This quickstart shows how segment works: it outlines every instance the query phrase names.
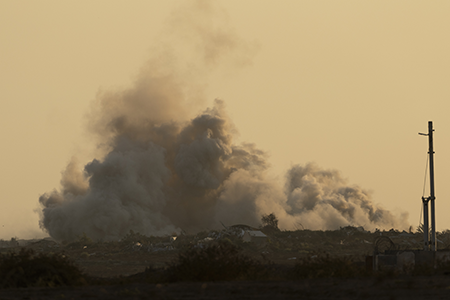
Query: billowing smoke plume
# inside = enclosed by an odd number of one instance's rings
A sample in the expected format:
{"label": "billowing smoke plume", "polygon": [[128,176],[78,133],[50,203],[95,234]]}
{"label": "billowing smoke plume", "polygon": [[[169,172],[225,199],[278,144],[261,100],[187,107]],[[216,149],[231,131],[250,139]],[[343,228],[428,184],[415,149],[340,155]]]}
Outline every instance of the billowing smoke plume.
{"label": "billowing smoke plume", "polygon": [[337,170],[322,170],[316,165],[311,163],[304,166],[294,166],[288,171],[285,189],[287,199],[288,213],[296,217],[300,223],[308,228],[330,229],[348,224],[355,225],[362,225],[367,228],[372,229],[375,227],[384,228],[403,228],[407,227],[407,214],[403,213],[400,217],[396,217],[390,212],[373,204],[370,193],[355,185],[351,186],[347,184],[347,180],[343,178]]}
{"label": "billowing smoke plume", "polygon": [[55,239],[70,241],[84,233],[94,239],[112,240],[121,238],[131,230],[147,235],[165,235],[183,230],[190,232],[221,227],[220,223],[259,225],[262,214],[275,213],[282,229],[293,229],[301,226],[311,229],[334,229],[347,225],[362,225],[369,229],[376,228],[406,227],[406,216],[399,218],[372,203],[370,194],[356,186],[349,186],[337,171],[323,170],[313,164],[293,166],[287,173],[285,188],[266,176],[268,166],[266,154],[252,144],[236,144],[233,139],[237,131],[226,113],[223,101],[216,100],[213,106],[191,117],[191,112],[202,100],[202,85],[197,82],[203,72],[210,72],[223,57],[235,57],[239,66],[247,55],[234,55],[247,49],[233,33],[214,26],[208,2],[199,1],[190,9],[192,17],[176,13],[172,16],[174,25],[183,22],[181,34],[190,33],[183,37],[193,43],[194,60],[200,67],[195,68],[195,76],[188,76],[191,65],[183,69],[174,58],[171,49],[165,48],[152,59],[131,88],[121,91],[99,93],[89,116],[89,127],[97,138],[102,155],[81,168],[74,158],[63,172],[60,190],[42,195],[39,200],[42,206],[41,227]]}

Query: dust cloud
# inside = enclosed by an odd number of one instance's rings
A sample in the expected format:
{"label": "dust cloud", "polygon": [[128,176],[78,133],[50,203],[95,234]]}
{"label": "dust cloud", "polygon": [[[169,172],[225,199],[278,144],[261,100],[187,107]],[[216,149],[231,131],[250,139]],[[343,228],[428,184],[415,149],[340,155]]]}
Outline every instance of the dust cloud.
{"label": "dust cloud", "polygon": [[367,229],[382,228],[407,228],[406,215],[396,216],[374,204],[369,193],[356,186],[348,185],[338,171],[324,170],[312,163],[293,166],[287,173],[285,186],[280,185],[267,174],[269,166],[266,153],[253,144],[234,142],[237,130],[227,114],[224,101],[216,99],[211,107],[198,110],[204,103],[205,78],[224,64],[236,68],[250,64],[255,47],[241,40],[223,20],[223,13],[207,1],[190,2],[171,15],[167,24],[167,35],[163,35],[159,46],[154,49],[153,56],[142,69],[133,86],[125,90],[99,92],[88,114],[88,128],[95,138],[99,156],[83,166],[74,157],[63,171],[60,188],[40,196],[40,227],[58,241],[71,241],[84,234],[95,240],[118,240],[131,230],[147,235],[163,235],[219,228],[224,224],[245,224],[258,226],[262,214],[275,213],[282,229],[306,228],[311,229],[333,229],[348,225],[363,226]]}

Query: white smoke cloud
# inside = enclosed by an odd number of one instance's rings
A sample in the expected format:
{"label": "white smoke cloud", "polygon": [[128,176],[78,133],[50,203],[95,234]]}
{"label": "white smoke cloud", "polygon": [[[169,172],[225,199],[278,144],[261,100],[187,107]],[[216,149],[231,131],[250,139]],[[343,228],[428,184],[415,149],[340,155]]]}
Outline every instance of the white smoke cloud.
{"label": "white smoke cloud", "polygon": [[[84,233],[93,239],[112,240],[120,239],[131,230],[147,235],[163,235],[184,230],[190,232],[221,227],[220,222],[227,224],[241,223],[258,226],[262,214],[275,213],[282,229],[295,229],[299,223],[310,229],[333,229],[347,225],[362,225],[369,229],[376,228],[407,228],[405,216],[395,217],[389,212],[373,204],[369,193],[356,186],[349,186],[337,171],[322,170],[314,164],[296,165],[288,171],[284,188],[267,176],[267,154],[252,144],[236,144],[233,139],[237,130],[226,113],[224,101],[216,100],[213,106],[194,116],[192,112],[203,99],[203,85],[198,79],[220,65],[220,61],[236,61],[237,66],[248,60],[249,47],[231,31],[217,25],[211,1],[188,2],[193,6],[173,14],[169,23],[176,27],[175,33],[189,44],[187,49],[192,49],[189,63],[181,64],[170,47],[164,45],[142,70],[134,85],[127,90],[99,93],[88,116],[88,125],[103,153],[98,159],[94,159],[81,169],[74,158],[63,172],[60,190],[42,195],[39,199],[42,206],[40,226],[55,239],[70,241]],[[191,61],[196,62],[193,69]]]}

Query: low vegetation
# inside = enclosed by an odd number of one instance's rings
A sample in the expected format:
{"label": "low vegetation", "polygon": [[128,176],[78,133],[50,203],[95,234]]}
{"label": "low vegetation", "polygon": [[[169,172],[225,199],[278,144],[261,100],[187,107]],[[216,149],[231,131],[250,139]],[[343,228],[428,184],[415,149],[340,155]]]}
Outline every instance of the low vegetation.
{"label": "low vegetation", "polygon": [[[380,278],[402,274],[402,270],[380,270],[372,273],[370,263],[366,264],[365,257],[388,250],[421,249],[423,235],[419,232],[401,232],[394,230],[369,232],[360,227],[347,226],[338,230],[318,231],[304,229],[292,231],[283,231],[278,228],[278,220],[274,214],[262,215],[260,230],[266,235],[267,239],[244,242],[243,237],[244,231],[257,229],[243,225],[231,226],[223,230],[205,231],[192,235],[181,234],[162,237],[147,236],[131,231],[119,241],[94,241],[84,234],[71,243],[57,243],[49,239],[34,241],[24,245],[23,241],[15,238],[10,241],[3,241],[0,250],[0,288],[29,287],[44,286],[48,287],[90,284],[116,284],[122,282],[146,282],[157,283],[191,281],[282,280],[300,280],[306,278],[355,278],[369,276]],[[413,272],[406,270],[403,274],[418,275],[429,275],[448,272],[450,265],[441,264],[436,268],[416,266]],[[450,230],[437,233],[439,250],[450,249]]]}
{"label": "low vegetation", "polygon": [[184,252],[180,253],[177,260],[169,264],[167,269],[168,281],[214,281],[237,280],[244,280],[261,279],[267,277],[268,270],[266,266],[260,261],[243,254],[241,249],[229,242],[222,241],[209,246],[205,248],[192,248]]}
{"label": "low vegetation", "polygon": [[291,277],[296,279],[303,278],[331,278],[329,277],[347,278],[367,276],[369,273],[365,266],[360,263],[354,258],[346,256],[332,256],[328,254],[320,254],[305,258],[301,258],[294,266],[291,272]]}
{"label": "low vegetation", "polygon": [[18,253],[10,252],[6,254],[2,254],[0,258],[0,286],[3,288],[45,287],[66,286],[73,286],[82,285],[86,283],[84,276],[80,270],[66,256],[59,254],[36,254],[33,250],[22,248]]}

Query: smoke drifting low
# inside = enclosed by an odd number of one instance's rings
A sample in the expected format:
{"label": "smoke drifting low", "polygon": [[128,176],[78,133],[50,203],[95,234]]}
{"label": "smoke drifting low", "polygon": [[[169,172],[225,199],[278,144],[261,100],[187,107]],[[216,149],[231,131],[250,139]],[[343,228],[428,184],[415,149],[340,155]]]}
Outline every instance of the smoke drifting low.
{"label": "smoke drifting low", "polygon": [[[89,115],[89,127],[96,137],[103,154],[82,167],[73,158],[62,174],[61,189],[42,195],[39,199],[42,206],[40,226],[57,240],[71,241],[84,233],[93,239],[112,240],[120,239],[131,230],[147,235],[164,235],[182,231],[192,232],[208,229],[220,228],[222,224],[244,224],[259,226],[261,214],[276,213],[281,229],[294,229],[302,226],[309,229],[333,229],[348,225],[363,225],[366,229],[383,228],[407,228],[406,215],[398,217],[374,204],[369,193],[358,187],[349,185],[337,171],[320,169],[316,164],[295,165],[287,173],[285,186],[280,186],[266,174],[268,166],[266,153],[252,144],[237,144],[234,140],[237,131],[226,112],[224,102],[216,99],[213,106],[191,116],[192,108],[202,101],[202,85],[196,81],[202,72],[211,72],[212,61],[217,65],[224,56],[229,57],[246,49],[232,32],[210,26],[211,10],[207,2],[197,2],[191,11],[203,12],[193,14],[193,19],[183,20],[183,27],[191,33],[200,32],[192,47],[198,55],[195,60],[203,71],[196,73],[198,77],[185,75],[189,72],[178,66],[171,52],[166,48],[152,59],[130,89],[99,94]],[[175,12],[174,17],[177,27],[180,20]],[[239,62],[245,56],[237,55]]]}
{"label": "smoke drifting low", "polygon": [[[266,154],[251,144],[233,144],[233,127],[224,110],[224,103],[217,99],[214,105],[187,123],[154,123],[146,118],[138,122],[136,114],[129,114],[130,110],[123,109],[124,114],[109,121],[110,131],[115,133],[110,144],[112,148],[101,161],[94,159],[80,172],[74,160],[68,165],[61,180],[62,189],[40,197],[40,202],[43,206],[41,225],[56,240],[71,240],[84,233],[95,239],[113,240],[121,238],[131,230],[148,235],[164,235],[184,230],[189,232],[220,227],[220,223],[258,225],[262,214],[275,213],[279,218],[281,228],[292,229],[301,226],[311,229],[333,229],[348,225],[362,225],[370,229],[375,228],[406,227],[406,216],[397,219],[388,211],[374,205],[368,193],[357,186],[349,186],[337,171],[323,170],[314,164],[293,166],[288,172],[284,189],[268,179],[265,173],[267,167]],[[136,113],[144,116],[137,105]],[[122,102],[126,106],[132,98]],[[156,101],[150,97],[146,101]]]}

